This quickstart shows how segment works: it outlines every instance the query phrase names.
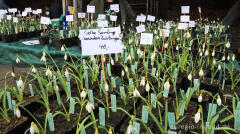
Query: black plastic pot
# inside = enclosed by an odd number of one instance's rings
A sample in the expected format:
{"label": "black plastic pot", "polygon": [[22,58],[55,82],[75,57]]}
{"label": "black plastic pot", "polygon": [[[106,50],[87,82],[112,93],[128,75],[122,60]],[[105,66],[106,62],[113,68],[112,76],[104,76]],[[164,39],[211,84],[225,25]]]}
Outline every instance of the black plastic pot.
{"label": "black plastic pot", "polygon": [[2,36],[2,41],[8,43],[12,42],[16,42],[19,41],[18,35],[16,34],[11,34],[9,35],[2,35],[1,38]]}
{"label": "black plastic pot", "polygon": [[63,41],[64,40],[58,39],[53,38],[52,40],[52,44],[55,48],[60,49],[61,49],[61,48]]}
{"label": "black plastic pot", "polygon": [[18,33],[19,40],[20,39],[26,39],[27,37],[27,33],[25,32],[22,32]]}
{"label": "black plastic pot", "polygon": [[39,39],[40,45],[45,45],[49,44],[49,37],[43,36],[41,36],[37,39]]}

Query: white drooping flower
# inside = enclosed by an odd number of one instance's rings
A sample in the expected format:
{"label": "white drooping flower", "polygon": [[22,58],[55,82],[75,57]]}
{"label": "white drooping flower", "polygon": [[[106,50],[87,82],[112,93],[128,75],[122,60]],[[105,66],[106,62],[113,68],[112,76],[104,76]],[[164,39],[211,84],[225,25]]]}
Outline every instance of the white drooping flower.
{"label": "white drooping flower", "polygon": [[212,53],[213,58],[215,55],[215,49]]}
{"label": "white drooping flower", "polygon": [[59,88],[57,84],[55,87],[55,92],[59,92]]}
{"label": "white drooping flower", "polygon": [[13,72],[11,72],[12,77],[15,77],[15,73]]}
{"label": "white drooping flower", "polygon": [[21,77],[20,77],[18,81],[17,82],[17,86],[18,88],[22,88],[24,85],[24,84]]}
{"label": "white drooping flower", "polygon": [[207,49],[205,52],[205,56],[208,56],[209,53]]}
{"label": "white drooping flower", "polygon": [[148,80],[145,88],[146,92],[149,92],[150,90],[150,86]]}
{"label": "white drooping flower", "polygon": [[140,56],[141,51],[142,52],[139,48],[137,51],[138,56],[139,54]]}
{"label": "white drooping flower", "polygon": [[94,109],[94,105],[89,102],[87,102],[87,104],[85,108],[88,113],[89,113],[93,110],[91,109]]}
{"label": "white drooping flower", "polygon": [[37,71],[37,70],[33,65],[31,72],[36,73]]}
{"label": "white drooping flower", "polygon": [[156,53],[154,51],[151,56],[151,60],[154,60],[155,59]]}
{"label": "white drooping flower", "polygon": [[131,60],[131,56],[129,55],[128,54],[127,60],[130,61]]}
{"label": "white drooping flower", "polygon": [[222,101],[220,96],[218,94],[217,102],[218,106],[221,106],[222,105]]}
{"label": "white drooping flower", "polygon": [[191,51],[191,47],[189,47],[189,51]]}
{"label": "white drooping flower", "polygon": [[93,56],[91,56],[91,61],[95,61],[95,57]]}
{"label": "white drooping flower", "polygon": [[62,44],[61,51],[64,52],[65,50],[65,49],[63,45]]}
{"label": "white drooping flower", "polygon": [[16,61],[16,63],[20,63],[20,60],[17,56]]}
{"label": "white drooping flower", "polygon": [[127,129],[127,134],[131,134],[135,131],[136,131],[132,123],[132,120],[131,122],[130,120],[129,125]]}
{"label": "white drooping flower", "polygon": [[144,86],[145,84],[145,77],[142,77],[140,84],[140,86]]}
{"label": "white drooping flower", "polygon": [[108,134],[112,134],[112,129],[110,128],[108,132]]}
{"label": "white drooping flower", "polygon": [[169,79],[165,82],[164,86],[164,90],[169,91],[170,87]]}
{"label": "white drooping flower", "polygon": [[31,134],[39,133],[38,132],[38,130],[36,129],[38,129],[35,123],[33,122],[31,122],[30,133]]}
{"label": "white drooping flower", "polygon": [[156,73],[156,77],[160,76],[159,75],[158,70]]}
{"label": "white drooping flower", "polygon": [[165,46],[165,50],[168,46],[168,43],[165,43],[164,48]]}
{"label": "white drooping flower", "polygon": [[191,81],[192,79],[192,74],[191,72],[188,76],[188,80]]}
{"label": "white drooping flower", "polygon": [[225,56],[223,56],[222,59],[222,61],[225,61]]}
{"label": "white drooping flower", "polygon": [[68,58],[68,57],[66,53],[65,52],[64,59],[66,62]]}
{"label": "white drooping flower", "polygon": [[139,91],[135,88],[133,94],[135,97],[137,96],[141,96],[140,95]]}
{"label": "white drooping flower", "polygon": [[230,42],[228,41],[226,45],[226,48],[230,48]]}
{"label": "white drooping flower", "polygon": [[121,73],[122,77],[126,74],[125,73],[123,69]]}
{"label": "white drooping flower", "polygon": [[201,93],[198,98],[198,102],[201,103],[203,98],[202,97],[202,93]]}
{"label": "white drooping flower", "polygon": [[199,108],[197,113],[195,115],[194,119],[195,123],[198,123],[200,119],[201,115],[200,117],[201,109]]}
{"label": "white drooping flower", "polygon": [[213,59],[213,63],[215,66],[216,62],[216,59]]}
{"label": "white drooping flower", "polygon": [[201,57],[203,54],[201,50],[200,55]]}
{"label": "white drooping flower", "polygon": [[114,65],[114,61],[111,57],[111,65]]}
{"label": "white drooping flower", "polygon": [[221,69],[221,65],[219,63],[218,68],[219,72]]}
{"label": "white drooping flower", "polygon": [[186,33],[187,38],[190,38],[191,36],[189,32]]}
{"label": "white drooping flower", "polygon": [[105,83],[104,88],[105,86],[105,91],[108,92],[109,91],[109,87],[107,83]]}
{"label": "white drooping flower", "polygon": [[227,60],[229,61],[230,60],[230,56],[228,54]]}
{"label": "white drooping flower", "polygon": [[199,72],[199,76],[203,76],[204,74],[202,67]]}
{"label": "white drooping flower", "polygon": [[80,95],[82,99],[86,99],[85,98],[87,94],[85,90],[83,90]]}
{"label": "white drooping flower", "polygon": [[44,56],[43,54],[40,60],[40,61],[45,62],[46,62],[46,58],[45,53]]}
{"label": "white drooping flower", "polygon": [[21,113],[18,107],[16,109],[16,114],[17,118],[20,118],[21,117]]}
{"label": "white drooping flower", "polygon": [[52,73],[49,67],[46,71],[45,75],[51,77],[52,77]]}
{"label": "white drooping flower", "polygon": [[176,49],[177,50],[179,50],[179,46],[177,44]]}
{"label": "white drooping flower", "polygon": [[232,56],[232,61],[236,60],[235,59],[235,55]]}
{"label": "white drooping flower", "polygon": [[68,69],[66,69],[64,75],[66,76],[64,77],[69,77],[69,74]]}

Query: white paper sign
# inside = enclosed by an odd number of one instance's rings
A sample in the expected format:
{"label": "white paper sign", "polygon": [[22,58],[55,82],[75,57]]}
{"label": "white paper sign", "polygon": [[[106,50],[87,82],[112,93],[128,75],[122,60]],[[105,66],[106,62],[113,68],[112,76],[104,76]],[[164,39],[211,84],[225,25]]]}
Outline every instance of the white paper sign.
{"label": "white paper sign", "polygon": [[189,21],[189,27],[195,27],[195,21]]}
{"label": "white paper sign", "polygon": [[110,20],[113,21],[117,21],[117,16],[115,15],[110,15]]}
{"label": "white paper sign", "polygon": [[39,14],[38,13],[38,11],[36,10],[32,10],[32,13],[35,15]]}
{"label": "white paper sign", "polygon": [[22,14],[23,17],[27,16],[27,12],[23,11]]}
{"label": "white paper sign", "polygon": [[145,25],[139,25],[141,26],[137,26],[136,29],[138,33],[140,33],[145,32],[146,28],[145,30]]}
{"label": "white paper sign", "polygon": [[82,54],[83,56],[92,55],[111,54],[114,53],[121,53],[122,51],[122,42],[121,31],[120,27],[116,27],[112,28],[108,28],[94,29],[80,30],[80,37],[82,48]]}
{"label": "white paper sign", "polygon": [[155,16],[148,15],[147,18],[148,21],[154,22],[155,20]]}
{"label": "white paper sign", "polygon": [[38,14],[41,14],[42,13],[42,9],[37,9]]}
{"label": "white paper sign", "polygon": [[209,30],[209,26],[205,26],[205,34],[208,34]]}
{"label": "white paper sign", "polygon": [[200,14],[201,12],[201,7],[198,7],[198,10]]}
{"label": "white paper sign", "polygon": [[97,21],[98,27],[104,28],[102,27],[108,27],[108,21],[104,20],[99,20]]}
{"label": "white paper sign", "polygon": [[9,8],[8,11],[9,13],[13,13],[17,12],[17,8]]}
{"label": "white paper sign", "polygon": [[178,25],[178,29],[183,30],[184,30],[188,27],[188,23],[179,23]]}
{"label": "white paper sign", "polygon": [[14,23],[18,23],[18,18],[17,17],[13,17],[13,21]]}
{"label": "white paper sign", "polygon": [[119,12],[120,11],[119,8],[119,4],[111,4],[110,6],[110,10],[113,10],[115,12]]}
{"label": "white paper sign", "polygon": [[40,44],[39,40],[31,40],[33,41],[28,41],[22,42],[23,44],[28,45],[33,45]]}
{"label": "white paper sign", "polygon": [[146,16],[144,15],[138,15],[136,19],[137,22],[145,22],[146,20]]}
{"label": "white paper sign", "polygon": [[32,12],[32,8],[28,7],[30,8],[25,8],[25,11],[28,12]]}
{"label": "white paper sign", "polygon": [[87,13],[95,13],[95,6],[92,6],[88,5],[87,8]]}
{"label": "white paper sign", "polygon": [[11,20],[12,18],[12,16],[11,15],[7,15],[7,20]]}
{"label": "white paper sign", "polygon": [[105,17],[107,17],[103,14],[99,14],[98,16],[98,20],[105,20]]}
{"label": "white paper sign", "polygon": [[85,18],[86,17],[86,13],[78,13],[78,18]]}
{"label": "white paper sign", "polygon": [[182,15],[180,18],[180,22],[189,22],[190,20],[190,16],[188,15]]}
{"label": "white paper sign", "polygon": [[74,15],[66,15],[66,21],[71,22],[72,22],[74,17],[72,16]]}
{"label": "white paper sign", "polygon": [[141,33],[141,35],[140,44],[147,45],[152,45],[153,41],[153,34],[151,33]]}
{"label": "white paper sign", "polygon": [[0,10],[0,14],[6,14],[7,12],[7,10]]}
{"label": "white paper sign", "polygon": [[170,33],[170,30],[166,29],[161,29],[160,32],[160,36],[169,37]]}
{"label": "white paper sign", "polygon": [[171,24],[169,20],[167,23],[166,21],[166,29],[170,29],[171,28]]}
{"label": "white paper sign", "polygon": [[181,6],[181,13],[184,14],[189,14],[190,6]]}
{"label": "white paper sign", "polygon": [[45,17],[41,16],[40,24],[41,23],[42,24],[49,25],[51,22],[49,17]]}

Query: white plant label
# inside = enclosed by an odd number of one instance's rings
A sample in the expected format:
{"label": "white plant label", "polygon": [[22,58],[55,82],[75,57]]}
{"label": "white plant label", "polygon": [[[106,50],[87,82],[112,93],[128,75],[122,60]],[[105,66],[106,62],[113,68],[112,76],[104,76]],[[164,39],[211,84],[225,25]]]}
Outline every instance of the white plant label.
{"label": "white plant label", "polygon": [[198,7],[198,10],[200,14],[201,12],[201,7]]}
{"label": "white plant label", "polygon": [[74,18],[73,15],[66,15],[66,21],[71,22],[72,22]]}
{"label": "white plant label", "polygon": [[141,33],[141,35],[140,44],[147,45],[152,45],[153,41],[153,34],[151,33]]}
{"label": "white plant label", "polygon": [[17,12],[17,8],[9,8],[8,11],[9,13],[13,13]]}
{"label": "white plant label", "polygon": [[0,14],[6,14],[7,12],[7,10],[0,10]]}
{"label": "white plant label", "polygon": [[170,30],[166,29],[161,29],[160,32],[160,36],[169,37],[170,33]]}
{"label": "white plant label", "polygon": [[146,28],[145,30],[145,25],[139,25],[141,26],[137,26],[136,29],[138,33],[140,33],[145,32]]}
{"label": "white plant label", "polygon": [[42,15],[40,22],[42,24],[49,25],[51,22],[49,17],[43,17]]}
{"label": "white plant label", "polygon": [[82,48],[82,54],[83,56],[94,55],[108,54],[117,53],[121,53],[122,51],[122,42],[121,31],[120,27],[115,27],[111,28],[108,28],[94,29],[80,30],[80,37]]}
{"label": "white plant label", "polygon": [[155,16],[148,15],[147,18],[148,21],[154,22],[155,20]]}
{"label": "white plant label", "polygon": [[137,22],[145,22],[146,20],[146,16],[144,15],[138,15],[136,19]]}
{"label": "white plant label", "polygon": [[188,15],[183,15],[180,17],[180,21],[183,22],[189,22],[190,20],[190,16]]}
{"label": "white plant label", "polygon": [[88,5],[87,8],[87,13],[95,13],[95,6],[92,6]]}
{"label": "white plant label", "polygon": [[98,27],[104,28],[102,27],[108,27],[108,21],[104,20],[99,20],[97,21]]}
{"label": "white plant label", "polygon": [[110,6],[110,10],[112,10],[117,13],[117,12],[121,11],[119,9],[119,4],[111,4]]}
{"label": "white plant label", "polygon": [[110,20],[113,21],[117,21],[117,16],[115,15],[110,15]]}
{"label": "white plant label", "polygon": [[22,14],[23,17],[27,16],[27,12],[23,11]]}
{"label": "white plant label", "polygon": [[42,9],[37,9],[36,12],[37,10],[38,14],[41,14],[42,13]]}
{"label": "white plant label", "polygon": [[35,16],[36,14],[37,16],[38,12],[37,10],[33,10],[32,12]]}
{"label": "white plant label", "polygon": [[208,34],[209,30],[209,26],[205,26],[205,34]]}
{"label": "white plant label", "polygon": [[184,14],[189,14],[190,8],[190,6],[181,6],[181,13]]}
{"label": "white plant label", "polygon": [[12,16],[11,15],[7,15],[7,20],[11,20],[12,18]]}
{"label": "white plant label", "polygon": [[107,17],[103,14],[99,14],[98,16],[98,20],[105,20],[105,17]]}
{"label": "white plant label", "polygon": [[195,21],[189,21],[189,27],[195,27]]}
{"label": "white plant label", "polygon": [[32,12],[32,8],[28,7],[30,8],[25,8],[25,12]]}
{"label": "white plant label", "polygon": [[171,24],[168,20],[168,22],[166,22],[166,29],[170,29],[171,28]]}
{"label": "white plant label", "polygon": [[78,13],[78,18],[85,18],[86,17],[86,13]]}
{"label": "white plant label", "polygon": [[179,23],[178,25],[178,29],[183,30],[187,29],[188,25],[188,23]]}
{"label": "white plant label", "polygon": [[18,18],[17,17],[13,17],[13,21],[14,23],[18,23]]}

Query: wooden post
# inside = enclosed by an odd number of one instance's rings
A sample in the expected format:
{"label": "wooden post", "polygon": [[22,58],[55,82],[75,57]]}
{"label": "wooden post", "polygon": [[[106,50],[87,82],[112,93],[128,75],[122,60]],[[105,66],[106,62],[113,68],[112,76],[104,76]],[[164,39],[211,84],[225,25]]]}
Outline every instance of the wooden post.
{"label": "wooden post", "polygon": [[78,11],[77,8],[78,10],[77,0],[73,0],[74,14],[74,21],[76,24],[77,21],[77,17],[78,19],[77,15]]}
{"label": "wooden post", "polygon": [[62,5],[63,9],[62,7],[63,10],[63,14],[65,17],[66,13],[66,0],[62,0]]}

